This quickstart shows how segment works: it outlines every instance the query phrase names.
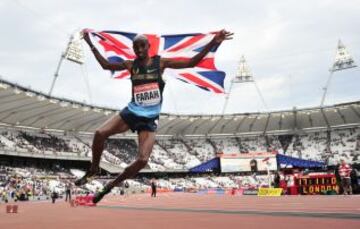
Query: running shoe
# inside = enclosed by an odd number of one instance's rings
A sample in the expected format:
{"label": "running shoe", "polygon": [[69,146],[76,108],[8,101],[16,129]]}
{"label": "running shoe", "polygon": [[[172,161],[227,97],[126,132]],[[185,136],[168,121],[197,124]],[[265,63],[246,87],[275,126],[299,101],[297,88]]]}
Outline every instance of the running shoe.
{"label": "running shoe", "polygon": [[100,192],[95,193],[93,200],[92,200],[94,204],[98,203],[106,194],[110,193],[110,192],[112,188],[110,188],[106,186],[104,186],[103,190]]}
{"label": "running shoe", "polygon": [[81,186],[86,184],[87,183],[92,181],[97,172],[93,172],[89,170],[89,171],[86,172],[84,176],[76,180],[74,183],[76,186]]}

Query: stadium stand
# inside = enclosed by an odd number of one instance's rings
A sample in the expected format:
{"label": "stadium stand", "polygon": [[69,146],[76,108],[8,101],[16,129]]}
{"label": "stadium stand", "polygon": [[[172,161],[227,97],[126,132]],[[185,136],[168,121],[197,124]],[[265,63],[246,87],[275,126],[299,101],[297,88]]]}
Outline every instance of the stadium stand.
{"label": "stadium stand", "polygon": [[[360,162],[360,101],[324,107],[319,107],[262,113],[251,113],[224,115],[183,115],[161,114],[158,135],[146,171],[153,175],[157,172],[183,172],[179,177],[158,178],[159,187],[188,189],[195,188],[255,188],[269,185],[272,176],[248,173],[240,174],[197,174],[188,173],[193,168],[215,158],[219,153],[228,154],[249,154],[257,152],[273,152],[307,160],[324,161],[329,165],[337,165],[342,158],[352,165]],[[0,156],[12,158],[16,161],[18,157],[29,157],[75,161],[90,161],[93,131],[109,116],[118,113],[113,109],[93,106],[64,99],[56,98],[1,80],[0,81]],[[63,192],[64,185],[63,178],[71,179],[75,176],[69,169],[53,168],[49,169],[33,168],[26,165],[5,165],[1,165],[1,191],[8,192],[15,179],[22,187],[34,185],[39,187],[37,193],[48,193],[56,188],[59,193]],[[122,135],[115,136],[107,141],[102,161],[112,165],[102,169],[114,174],[110,169],[115,168],[123,169],[136,158],[137,150],[137,142],[134,134],[129,132]],[[133,186],[143,189],[149,188],[149,179],[143,177],[129,181]],[[105,181],[100,178],[99,183],[95,182],[86,186],[83,192],[95,192]],[[51,182],[47,182],[43,177],[50,177]]]}
{"label": "stadium stand", "polygon": [[[215,157],[216,153],[234,153],[271,152],[275,151],[279,153],[303,159],[319,161],[326,161],[330,165],[336,165],[340,159],[344,159],[350,163],[354,163],[359,161],[360,147],[360,128],[349,128],[330,131],[304,133],[300,135],[294,135],[290,138],[282,145],[280,142],[282,136],[258,136],[231,138],[201,139],[168,139],[158,140],[155,145],[149,163],[149,168],[157,171],[189,169],[209,160]],[[0,144],[4,150],[51,155],[59,155],[73,157],[90,157],[90,153],[91,149],[90,145],[91,139],[89,136],[81,141],[72,136],[67,136],[55,135],[48,132],[44,133],[32,131],[30,132],[14,130],[8,131],[2,129],[0,136]],[[129,163],[135,159],[137,151],[137,145],[134,139],[109,139],[106,145],[106,149],[104,153],[104,160],[124,168]],[[209,142],[211,142],[216,145],[217,152]]]}

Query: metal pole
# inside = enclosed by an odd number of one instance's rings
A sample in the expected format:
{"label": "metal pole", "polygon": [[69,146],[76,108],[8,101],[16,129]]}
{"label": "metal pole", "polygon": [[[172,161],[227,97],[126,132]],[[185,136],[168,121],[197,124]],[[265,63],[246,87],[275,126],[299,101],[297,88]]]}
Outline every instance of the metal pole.
{"label": "metal pole", "polygon": [[330,74],[327,81],[326,85],[323,89],[324,91],[321,102],[320,107],[323,107],[327,93],[329,85],[330,85],[331,79],[334,72],[334,70],[333,72],[331,69]]}
{"label": "metal pole", "polygon": [[50,90],[48,94],[50,96],[51,96],[53,89],[55,85],[55,83],[59,74],[60,68],[62,63],[65,56],[64,52],[63,54],[62,54],[57,66],[56,72],[55,72],[53,80],[51,85]]}
{"label": "metal pole", "polygon": [[254,81],[254,84],[257,91],[259,95],[266,110],[268,110],[268,107],[263,96],[262,95],[262,94],[256,83],[256,81]]}
{"label": "metal pole", "polygon": [[89,82],[88,78],[88,74],[87,70],[86,65],[81,65],[83,66],[80,66],[82,72],[83,78],[84,76],[85,85],[87,90],[89,101],[92,105],[92,95]]}
{"label": "metal pole", "polygon": [[226,95],[225,100],[225,102],[222,110],[222,114],[223,116],[227,107],[228,102],[230,95],[234,82],[234,80],[232,80],[231,83],[229,91]]}

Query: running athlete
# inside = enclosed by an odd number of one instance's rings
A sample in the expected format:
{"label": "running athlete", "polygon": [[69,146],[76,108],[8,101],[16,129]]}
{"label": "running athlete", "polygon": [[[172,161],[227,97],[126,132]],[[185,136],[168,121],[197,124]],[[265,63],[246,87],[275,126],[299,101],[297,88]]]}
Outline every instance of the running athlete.
{"label": "running athlete", "polygon": [[95,203],[99,202],[111,189],[125,180],[136,175],[140,170],[146,166],[152,150],[155,140],[155,135],[163,98],[162,95],[165,83],[161,76],[166,68],[170,68],[177,69],[194,67],[206,56],[211,49],[219,45],[225,40],[231,40],[233,33],[221,29],[214,37],[200,52],[188,60],[174,60],[161,57],[157,55],[150,58],[148,51],[150,46],[148,39],[145,35],[137,35],[133,40],[133,49],[136,56],[135,60],[128,60],[121,63],[111,63],[107,61],[91,43],[88,32],[84,32],[84,39],[90,47],[97,60],[103,69],[114,71],[127,70],[131,73],[132,91],[132,98],[130,103],[119,114],[114,116],[104,123],[100,128],[95,131],[92,147],[92,160],[91,167],[83,177],[75,181],[75,185],[80,186],[88,182],[98,173],[100,160],[104,147],[105,140],[112,135],[124,132],[130,129],[134,132],[137,131],[138,135],[139,149],[137,159],[131,164],[114,180],[105,185],[102,191],[95,194],[93,201]]}

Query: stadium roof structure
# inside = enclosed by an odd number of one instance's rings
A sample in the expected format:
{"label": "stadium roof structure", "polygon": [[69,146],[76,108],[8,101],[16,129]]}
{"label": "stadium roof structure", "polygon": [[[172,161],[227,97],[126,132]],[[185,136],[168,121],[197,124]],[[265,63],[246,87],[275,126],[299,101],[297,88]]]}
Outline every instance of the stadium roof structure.
{"label": "stadium roof structure", "polygon": [[[318,107],[302,109],[296,109],[270,112],[252,113],[244,113],[224,115],[179,115],[162,113],[160,119],[158,135],[164,137],[207,137],[230,136],[297,133],[303,131],[348,127],[360,127],[360,101],[355,102],[346,103],[323,107]],[[4,126],[23,128],[33,128],[52,131],[59,131],[83,133],[91,133],[111,116],[119,112],[113,109],[90,105],[70,100],[47,96],[43,93],[32,90],[1,79],[0,80],[0,124]],[[124,136],[129,137],[134,135],[128,132],[118,137]]]}

